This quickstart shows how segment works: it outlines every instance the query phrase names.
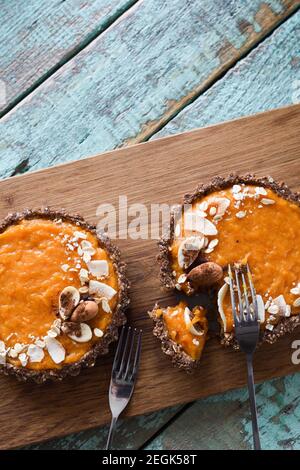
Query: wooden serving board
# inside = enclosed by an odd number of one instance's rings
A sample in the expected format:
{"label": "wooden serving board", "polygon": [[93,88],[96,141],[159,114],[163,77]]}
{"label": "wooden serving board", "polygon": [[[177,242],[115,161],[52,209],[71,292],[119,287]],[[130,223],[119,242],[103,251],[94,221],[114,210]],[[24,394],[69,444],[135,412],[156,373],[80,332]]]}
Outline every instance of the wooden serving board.
{"label": "wooden serving board", "polygon": [[[0,216],[4,217],[9,212],[29,207],[38,207],[48,205],[53,208],[63,207],[72,212],[79,212],[90,221],[97,222],[96,209],[100,203],[110,203],[118,207],[118,197],[125,194],[128,198],[128,204],[177,203],[183,194],[194,188],[198,183],[207,181],[215,175],[225,175],[232,171],[241,173],[254,172],[258,175],[270,174],[277,179],[283,179],[295,190],[299,190],[300,150],[300,104],[282,109],[110,152],[83,160],[12,178],[0,182]],[[127,416],[141,414],[245,385],[246,374],[244,357],[239,353],[223,349],[215,338],[208,342],[200,367],[192,376],[172,368],[168,358],[161,352],[158,340],[151,335],[152,324],[146,313],[158,300],[162,303],[174,302],[176,296],[162,292],[158,277],[159,269],[155,262],[157,247],[155,240],[123,240],[116,241],[122,251],[123,258],[128,264],[128,276],[132,284],[131,293],[131,307],[128,313],[129,323],[144,329],[142,357],[139,378],[133,398],[126,412]],[[83,371],[80,376],[68,379],[61,383],[52,383],[41,386],[17,383],[14,378],[0,377],[0,408],[1,448],[10,448],[108,423],[110,416],[107,396],[112,358],[112,354],[99,360],[95,368]],[[284,338],[274,345],[265,345],[257,352],[255,362],[255,376],[257,381],[293,373],[300,369],[291,363],[291,342],[300,337],[300,329],[292,335]]]}

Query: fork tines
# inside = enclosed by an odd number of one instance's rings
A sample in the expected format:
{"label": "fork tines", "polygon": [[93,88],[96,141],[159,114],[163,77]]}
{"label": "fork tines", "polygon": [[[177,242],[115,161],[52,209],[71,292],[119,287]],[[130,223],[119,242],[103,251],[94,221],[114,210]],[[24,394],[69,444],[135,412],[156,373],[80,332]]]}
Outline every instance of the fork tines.
{"label": "fork tines", "polygon": [[136,376],[138,365],[141,347],[141,342],[142,330],[137,330],[136,328],[128,327],[123,326],[118,344],[117,350],[115,356],[112,370],[112,374],[115,379],[124,381],[129,382],[134,381]]}
{"label": "fork tines", "polygon": [[[235,324],[242,326],[243,324],[258,323],[258,310],[257,299],[255,289],[253,284],[252,277],[248,264],[247,264],[245,269],[239,267],[228,265],[228,270],[230,291],[232,308]],[[235,301],[237,296],[237,302]]]}

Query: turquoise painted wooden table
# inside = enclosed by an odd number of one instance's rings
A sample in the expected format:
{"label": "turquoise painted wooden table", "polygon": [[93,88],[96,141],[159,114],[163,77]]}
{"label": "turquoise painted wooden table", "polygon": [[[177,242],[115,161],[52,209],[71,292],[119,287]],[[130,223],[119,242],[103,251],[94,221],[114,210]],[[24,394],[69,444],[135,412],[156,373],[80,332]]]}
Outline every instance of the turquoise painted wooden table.
{"label": "turquoise painted wooden table", "polygon": [[[0,33],[1,46],[0,69],[0,107],[1,117],[0,140],[0,177],[7,177],[58,163],[77,159],[106,150],[290,104],[300,102],[300,2],[296,0],[151,0],[69,0],[62,2],[39,0],[28,2],[0,0]],[[246,389],[242,389],[195,402],[183,407],[169,408],[153,414],[124,421],[120,425],[115,444],[117,448],[174,449],[247,449],[251,447],[251,427]],[[263,447],[267,449],[300,449],[300,374],[257,385],[257,393]],[[102,449],[108,428],[101,428],[30,446],[34,449]]]}

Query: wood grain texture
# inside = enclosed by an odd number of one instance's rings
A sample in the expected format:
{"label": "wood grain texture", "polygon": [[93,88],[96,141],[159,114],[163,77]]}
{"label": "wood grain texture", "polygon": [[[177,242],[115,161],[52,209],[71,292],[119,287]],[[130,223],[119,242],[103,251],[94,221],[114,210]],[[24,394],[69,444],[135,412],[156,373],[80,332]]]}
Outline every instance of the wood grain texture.
{"label": "wood grain texture", "polygon": [[[202,450],[206,449],[217,450],[224,450],[233,449],[248,450],[252,449],[252,434],[248,395],[247,388],[228,392],[222,395],[214,396],[198,401],[192,405],[144,449],[165,450],[169,449],[178,450]],[[267,450],[300,450],[299,422],[300,416],[300,399],[299,395],[300,379],[300,373],[290,376],[266,382],[256,386],[257,403],[262,449]]]}
{"label": "wood grain texture", "polygon": [[1,21],[0,26],[1,49],[0,64],[0,74],[1,84],[5,84],[6,90],[6,101],[0,103],[0,113],[4,112],[56,69],[98,35],[136,1],[130,0],[95,0],[87,2],[83,0],[71,0],[58,2],[43,0],[20,1],[16,0],[0,0]]}
{"label": "wood grain texture", "polygon": [[[134,202],[151,203],[176,203],[184,193],[201,181],[206,181],[215,174],[223,174],[233,170],[241,172],[253,170],[260,175],[271,173],[279,180],[282,176],[293,189],[299,189],[300,137],[298,130],[300,122],[300,105],[248,118],[112,152],[96,157],[2,181],[0,185],[0,217],[9,211],[30,206],[49,205],[56,208],[63,204],[71,212],[79,211],[89,220],[96,221],[96,209],[99,203],[108,202],[116,204],[121,193],[127,195],[129,204]],[[162,354],[158,343],[151,333],[152,325],[145,312],[158,300],[164,302],[174,301],[174,295],[161,292],[158,277],[158,268],[153,263],[157,250],[155,240],[118,240],[128,265],[128,275],[132,282],[131,296],[132,304],[129,314],[130,323],[144,329],[143,351],[139,379],[133,399],[127,411],[127,416],[142,414],[170,405],[174,405],[245,385],[245,364],[243,355],[221,348],[217,340],[211,340],[206,348],[200,370],[193,376],[188,376],[170,367],[169,359]],[[100,360],[95,370],[84,371],[78,378],[68,379],[60,384],[50,384],[44,387],[18,384],[13,378],[2,378],[0,384],[2,400],[1,412],[2,446],[15,446],[105,424],[109,418],[107,395],[111,362],[111,355]],[[297,337],[297,332],[272,346],[264,345],[256,355],[255,368],[257,381],[294,372],[300,367],[291,364],[291,341]],[[31,425],[24,427],[24,420]],[[264,159],[267,148],[268,160]],[[13,419],[14,429],[9,425]]]}
{"label": "wood grain texture", "polygon": [[[120,419],[113,442],[113,449],[127,449],[134,450],[140,448],[156,434],[158,430],[167,424],[183,407],[179,405],[145,415],[133,417],[129,419]],[[25,447],[26,449],[35,450],[96,450],[105,448],[109,427],[109,425],[99,428],[86,430],[78,433],[72,434],[63,438],[55,439],[40,443],[30,445]]]}
{"label": "wood grain texture", "polygon": [[159,14],[156,0],[148,0],[139,2],[87,47],[47,80],[2,119],[0,132],[1,152],[0,175],[4,177],[52,165],[59,162],[80,159],[87,155],[146,139],[184,106],[193,99],[222,73],[289,15],[300,5],[299,1],[268,0],[262,4],[260,0],[234,1],[185,0],[161,1],[159,7]]}
{"label": "wood grain texture", "polygon": [[300,10],[290,18],[242,60],[214,85],[191,104],[185,108],[160,131],[153,136],[154,139],[201,127],[260,112],[300,102]]}

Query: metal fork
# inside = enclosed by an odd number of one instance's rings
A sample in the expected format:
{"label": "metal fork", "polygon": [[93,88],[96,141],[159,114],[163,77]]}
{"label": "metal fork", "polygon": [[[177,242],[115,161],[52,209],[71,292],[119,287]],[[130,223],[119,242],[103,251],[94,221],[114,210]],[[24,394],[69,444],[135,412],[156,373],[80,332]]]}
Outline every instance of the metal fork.
{"label": "metal fork", "polygon": [[133,392],[137,374],[140,357],[141,347],[141,342],[142,330],[133,329],[130,327],[126,329],[123,325],[115,356],[112,370],[109,394],[109,402],[112,418],[106,446],[106,451],[111,448],[112,441],[118,418],[129,402]]}
{"label": "metal fork", "polygon": [[[246,354],[248,375],[248,386],[252,423],[254,450],[261,450],[258,424],[253,369],[253,355],[257,345],[259,337],[260,327],[258,319],[258,308],[256,294],[252,279],[251,272],[247,263],[247,278],[250,289],[250,296],[245,274],[239,269],[234,267],[228,266],[229,281],[232,309],[234,319],[235,331],[235,336],[241,350]],[[238,306],[236,303],[236,294],[237,292]],[[252,298],[249,303],[249,296]],[[234,276],[232,271],[236,271]]]}

